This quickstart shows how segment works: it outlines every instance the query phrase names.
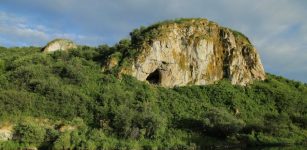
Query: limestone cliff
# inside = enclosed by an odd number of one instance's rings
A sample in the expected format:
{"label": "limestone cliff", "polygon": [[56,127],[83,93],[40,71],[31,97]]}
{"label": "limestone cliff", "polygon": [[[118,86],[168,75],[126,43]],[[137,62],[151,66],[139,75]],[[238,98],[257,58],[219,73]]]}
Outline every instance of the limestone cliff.
{"label": "limestone cliff", "polygon": [[64,51],[69,49],[73,49],[78,47],[77,46],[73,41],[66,39],[56,39],[52,41],[47,44],[43,49],[44,52],[52,52],[61,50]]}
{"label": "limestone cliff", "polygon": [[[205,19],[185,19],[183,20],[171,21],[158,24],[132,32],[132,49],[136,49],[136,54],[131,58],[126,58],[120,62],[126,65],[120,65],[120,74],[126,74],[131,75],[142,81],[146,81],[166,87],[182,86],[187,85],[202,85],[211,84],[222,79],[229,79],[234,84],[241,85],[245,85],[255,80],[265,80],[265,73],[258,54],[255,48],[250,42],[247,37],[240,33],[221,26]],[[114,59],[110,58],[112,67],[119,62],[114,62]]]}

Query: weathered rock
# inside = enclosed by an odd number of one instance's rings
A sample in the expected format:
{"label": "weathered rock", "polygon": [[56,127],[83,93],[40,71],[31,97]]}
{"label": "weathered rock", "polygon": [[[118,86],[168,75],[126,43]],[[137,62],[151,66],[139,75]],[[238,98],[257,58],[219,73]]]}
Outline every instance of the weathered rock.
{"label": "weathered rock", "polygon": [[68,125],[64,125],[60,127],[59,130],[60,132],[73,131],[77,129],[77,127],[75,126]]}
{"label": "weathered rock", "polygon": [[11,130],[7,129],[0,129],[0,141],[4,141],[11,140],[13,138],[13,134]]}
{"label": "weathered rock", "polygon": [[22,150],[38,150],[37,147],[27,147]]}
{"label": "weathered rock", "polygon": [[[265,73],[258,54],[255,48],[250,42],[247,37],[240,33],[218,25],[205,19],[189,19],[182,21],[176,21],[158,24],[143,30],[139,31],[141,33],[132,33],[132,43],[135,47],[138,53],[134,58],[123,58],[128,62],[126,66],[120,68],[120,74],[126,74],[131,75],[142,81],[146,81],[166,87],[182,86],[187,85],[202,85],[211,84],[222,79],[229,79],[234,84],[241,85],[245,85],[255,80],[265,80]],[[115,64],[117,63],[111,62],[108,64]]]}
{"label": "weathered rock", "polygon": [[43,49],[44,52],[48,52],[61,51],[59,50],[63,51],[71,49],[77,48],[77,46],[73,41],[66,39],[56,39],[52,41],[47,44]]}

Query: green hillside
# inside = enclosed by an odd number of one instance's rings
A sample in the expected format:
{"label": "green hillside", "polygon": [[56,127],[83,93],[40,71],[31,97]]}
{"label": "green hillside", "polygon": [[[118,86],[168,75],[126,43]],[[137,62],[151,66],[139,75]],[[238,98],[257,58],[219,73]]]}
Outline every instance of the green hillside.
{"label": "green hillside", "polygon": [[274,75],[268,74],[266,80],[244,87],[231,85],[229,81],[225,80],[213,85],[164,88],[139,81],[129,76],[117,77],[110,72],[103,73],[102,66],[109,55],[116,53],[126,53],[130,43],[128,39],[112,47],[104,45],[96,48],[84,46],[77,49],[47,54],[41,52],[41,48],[37,47],[9,48],[0,47],[0,128],[11,126],[15,139],[8,141],[0,142],[0,146],[4,149],[15,149],[19,147],[32,147],[62,149],[154,149],[160,148],[185,149],[191,149],[218,146],[290,145],[299,144],[307,144],[307,85],[300,82],[290,80]]}

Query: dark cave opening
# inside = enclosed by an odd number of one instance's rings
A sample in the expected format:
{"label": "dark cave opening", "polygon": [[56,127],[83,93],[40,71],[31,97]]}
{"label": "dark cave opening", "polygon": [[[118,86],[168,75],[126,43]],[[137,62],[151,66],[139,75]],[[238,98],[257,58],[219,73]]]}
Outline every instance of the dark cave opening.
{"label": "dark cave opening", "polygon": [[159,70],[160,69],[156,69],[154,72],[150,73],[148,77],[146,79],[149,83],[154,84],[160,84],[161,80],[161,74]]}

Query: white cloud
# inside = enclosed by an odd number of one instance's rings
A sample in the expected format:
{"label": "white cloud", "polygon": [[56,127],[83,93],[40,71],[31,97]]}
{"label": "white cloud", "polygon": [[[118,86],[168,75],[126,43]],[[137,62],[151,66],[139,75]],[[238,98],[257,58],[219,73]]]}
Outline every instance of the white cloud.
{"label": "white cloud", "polygon": [[14,46],[18,45],[22,46],[33,45],[37,45],[41,46],[45,44],[49,41],[56,38],[66,38],[74,40],[79,43],[84,44],[84,42],[89,43],[93,45],[97,45],[98,41],[102,41],[102,38],[98,36],[91,36],[83,35],[72,33],[64,33],[56,29],[46,27],[46,26],[39,24],[33,24],[25,18],[17,16],[3,12],[0,12],[0,44],[2,44],[8,46]]}

